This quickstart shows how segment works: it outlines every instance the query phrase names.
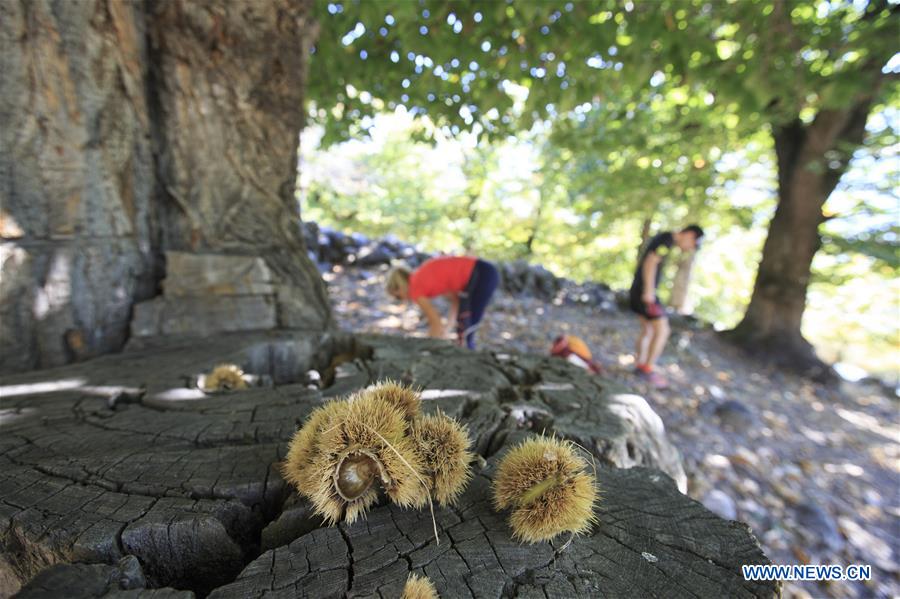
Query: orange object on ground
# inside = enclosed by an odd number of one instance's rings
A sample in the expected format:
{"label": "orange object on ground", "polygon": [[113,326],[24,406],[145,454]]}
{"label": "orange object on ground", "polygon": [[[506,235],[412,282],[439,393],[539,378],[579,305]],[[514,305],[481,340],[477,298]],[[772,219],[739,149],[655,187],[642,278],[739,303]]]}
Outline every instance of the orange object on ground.
{"label": "orange object on ground", "polygon": [[551,355],[565,358],[573,362],[595,374],[600,373],[603,369],[598,363],[593,360],[591,351],[585,342],[579,337],[572,335],[563,335],[556,338],[551,349]]}
{"label": "orange object on ground", "polygon": [[408,296],[410,300],[414,301],[421,297],[431,298],[449,293],[459,293],[465,290],[476,262],[476,258],[467,256],[445,256],[430,259],[425,262],[409,276]]}

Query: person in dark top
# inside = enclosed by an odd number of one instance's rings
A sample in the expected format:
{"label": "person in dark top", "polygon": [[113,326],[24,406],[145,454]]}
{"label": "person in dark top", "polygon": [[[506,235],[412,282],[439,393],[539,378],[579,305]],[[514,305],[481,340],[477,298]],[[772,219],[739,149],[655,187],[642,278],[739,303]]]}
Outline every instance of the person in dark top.
{"label": "person in dark top", "polygon": [[677,232],[662,232],[650,239],[641,256],[630,291],[629,301],[630,309],[639,315],[641,329],[637,340],[636,363],[636,373],[658,388],[665,388],[667,383],[664,377],[654,371],[655,362],[661,354],[670,333],[669,325],[664,308],[656,294],[666,257],[672,247],[677,246],[683,251],[691,251],[698,247],[704,232],[698,225],[692,224]]}

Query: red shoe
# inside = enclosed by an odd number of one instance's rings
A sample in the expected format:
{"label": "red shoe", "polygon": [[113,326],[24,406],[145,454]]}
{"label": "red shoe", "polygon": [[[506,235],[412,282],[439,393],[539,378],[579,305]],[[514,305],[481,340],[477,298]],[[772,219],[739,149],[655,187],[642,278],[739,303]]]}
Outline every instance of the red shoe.
{"label": "red shoe", "polygon": [[637,372],[638,376],[649,383],[649,384],[658,389],[664,389],[668,388],[668,382],[666,378],[660,374],[654,371],[647,372],[639,369]]}

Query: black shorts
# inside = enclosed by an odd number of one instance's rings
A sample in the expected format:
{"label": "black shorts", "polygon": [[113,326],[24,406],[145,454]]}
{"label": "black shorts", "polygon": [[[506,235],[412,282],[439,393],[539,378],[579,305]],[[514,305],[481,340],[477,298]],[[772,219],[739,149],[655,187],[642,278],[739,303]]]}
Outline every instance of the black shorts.
{"label": "black shorts", "polygon": [[629,307],[631,311],[649,320],[653,320],[666,317],[664,306],[656,299],[654,303],[649,305],[642,300],[640,294],[635,294],[630,294]]}

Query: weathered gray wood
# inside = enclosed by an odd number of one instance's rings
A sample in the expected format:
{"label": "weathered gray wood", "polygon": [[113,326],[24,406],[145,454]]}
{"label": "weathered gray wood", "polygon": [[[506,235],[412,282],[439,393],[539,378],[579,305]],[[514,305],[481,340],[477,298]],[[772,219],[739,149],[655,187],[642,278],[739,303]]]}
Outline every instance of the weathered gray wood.
{"label": "weathered gray wood", "polygon": [[144,336],[196,334],[202,336],[225,332],[274,329],[277,325],[277,307],[273,297],[264,295],[222,296],[213,295],[206,297],[197,296],[172,298],[157,297],[152,300],[136,304],[131,327],[132,336]]}
{"label": "weathered gray wood", "polygon": [[146,589],[146,580],[139,562],[134,556],[126,556],[115,565],[97,564],[61,564],[47,568],[26,585],[15,597],[22,599],[87,599],[101,596],[109,598],[150,599],[192,599],[195,595],[191,592],[168,588],[156,589]]}
{"label": "weathered gray wood", "polygon": [[283,547],[267,551],[245,569],[234,582],[211,593],[215,599],[261,597],[271,589],[290,597],[398,597],[410,571],[429,576],[444,597],[766,597],[775,595],[775,583],[749,583],[742,579],[739,564],[768,562],[745,525],[716,518],[700,504],[677,492],[671,480],[655,471],[638,468],[626,470],[602,468],[598,473],[603,496],[599,511],[599,523],[589,535],[578,537],[564,550],[565,537],[551,544],[522,545],[511,540],[504,514],[495,513],[490,505],[490,475],[495,462],[491,459],[486,470],[476,477],[455,509],[436,509],[441,544],[435,543],[428,511],[403,510],[392,505],[376,508],[365,521],[314,531]]}
{"label": "weathered gray wood", "polygon": [[[0,412],[0,582],[6,595],[57,563],[113,564],[131,555],[140,560],[148,587],[166,587],[233,596],[282,584],[286,593],[370,595],[397,591],[411,569],[423,569],[448,596],[548,593],[581,594],[681,590],[686,594],[772,595],[773,587],[746,585],[737,579],[740,564],[766,562],[746,528],[723,521],[678,492],[671,479],[658,470],[602,468],[603,506],[600,526],[591,537],[580,539],[555,560],[550,545],[520,546],[512,541],[503,516],[490,511],[486,477],[501,452],[528,434],[544,431],[577,440],[606,466],[650,466],[683,477],[678,455],[652,417],[603,381],[562,361],[528,356],[467,352],[442,342],[373,336],[343,337],[283,333],[145,342],[145,348],[88,362],[4,379]],[[324,529],[280,478],[276,467],[290,437],[309,412],[331,396],[343,394],[387,376],[421,387],[427,411],[440,410],[460,418],[469,428],[477,451],[488,459],[488,470],[478,474],[458,509],[436,510],[443,543],[434,546],[428,513],[377,507],[367,521],[348,527]],[[279,379],[279,386],[208,396],[186,385],[221,361],[235,362],[247,372]],[[288,382],[288,374],[334,370],[333,387],[319,390]],[[652,567],[638,560],[643,550],[659,557]]]}

